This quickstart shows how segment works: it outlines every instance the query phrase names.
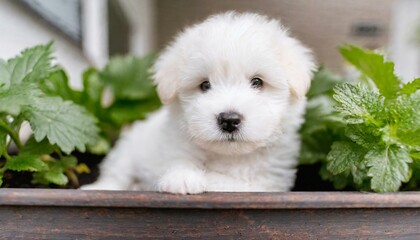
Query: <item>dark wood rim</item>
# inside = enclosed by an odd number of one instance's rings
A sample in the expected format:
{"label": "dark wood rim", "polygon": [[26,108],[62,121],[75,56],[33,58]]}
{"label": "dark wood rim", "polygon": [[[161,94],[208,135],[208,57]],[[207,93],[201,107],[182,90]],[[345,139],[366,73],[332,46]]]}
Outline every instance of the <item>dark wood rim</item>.
{"label": "dark wood rim", "polygon": [[148,192],[120,191],[93,191],[71,190],[36,189],[0,189],[0,206],[51,206],[104,207],[129,207],[152,208],[188,208],[211,209],[319,209],[346,208],[420,208],[420,192],[407,192],[379,194],[371,193],[347,192],[299,192],[277,193],[221,193],[215,192],[196,195],[176,195],[164,193]]}

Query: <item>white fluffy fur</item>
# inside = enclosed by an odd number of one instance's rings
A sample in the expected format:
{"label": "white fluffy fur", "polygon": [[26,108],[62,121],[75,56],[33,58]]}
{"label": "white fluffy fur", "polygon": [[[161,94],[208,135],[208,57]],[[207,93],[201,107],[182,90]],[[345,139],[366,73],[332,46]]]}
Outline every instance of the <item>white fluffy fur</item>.
{"label": "white fluffy fur", "polygon": [[[256,14],[230,12],[210,17],[206,20],[183,31],[160,56],[153,68],[160,98],[166,105],[159,111],[151,115],[147,121],[135,123],[128,133],[124,135],[104,161],[100,167],[101,173],[97,182],[81,187],[85,189],[125,190],[130,189],[158,191],[185,194],[193,194],[208,191],[288,191],[293,186],[300,143],[297,132],[301,123],[306,101],[305,94],[310,84],[311,74],[314,64],[309,50],[289,35],[279,22]],[[238,133],[233,135],[222,133],[217,124],[216,117],[220,112],[235,111],[244,116]],[[262,89],[251,88],[250,81],[255,75],[263,78],[264,84]],[[213,87],[207,92],[200,91],[199,84],[208,79]]]}

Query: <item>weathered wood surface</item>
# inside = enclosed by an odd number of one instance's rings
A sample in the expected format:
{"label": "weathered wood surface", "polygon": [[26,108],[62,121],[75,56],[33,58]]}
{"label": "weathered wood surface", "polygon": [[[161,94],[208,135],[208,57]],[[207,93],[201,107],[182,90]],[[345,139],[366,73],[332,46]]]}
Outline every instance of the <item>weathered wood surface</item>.
{"label": "weathered wood surface", "polygon": [[164,193],[127,191],[92,191],[72,190],[30,189],[0,189],[0,205],[29,206],[84,206],[107,207],[166,208],[176,208],[241,209],[245,208],[250,209],[294,209],[355,208],[420,208],[420,192],[405,192],[381,194],[352,192],[299,192],[277,193],[228,193],[214,192],[196,195],[177,195]]}
{"label": "weathered wood surface", "polygon": [[338,239],[346,238],[361,239],[420,239],[420,192],[384,194],[341,192],[241,193],[210,193],[199,195],[185,196],[145,192],[124,192],[23,189],[0,189],[0,239],[137,239],[154,238],[171,239],[175,238],[224,239]]}

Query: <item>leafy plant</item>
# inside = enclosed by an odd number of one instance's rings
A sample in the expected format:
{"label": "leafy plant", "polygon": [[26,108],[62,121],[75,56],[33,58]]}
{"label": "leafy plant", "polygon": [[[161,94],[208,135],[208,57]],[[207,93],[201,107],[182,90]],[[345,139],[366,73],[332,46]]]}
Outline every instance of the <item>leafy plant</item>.
{"label": "leafy plant", "polygon": [[[398,191],[402,184],[410,181],[409,186],[416,188],[419,177],[420,125],[420,79],[416,79],[409,83],[403,84],[394,73],[394,63],[386,62],[382,56],[373,52],[352,46],[345,46],[339,50],[344,58],[351,64],[360,71],[362,79],[367,79],[367,84],[360,83],[355,85],[349,83],[337,84],[333,89],[333,95],[330,91],[332,84],[328,85],[328,93],[317,94],[317,98],[322,97],[327,98],[327,112],[315,113],[313,105],[316,98],[309,96],[309,103],[306,117],[307,121],[301,130],[303,141],[301,163],[310,163],[305,155],[310,151],[312,156],[318,156],[315,161],[321,161],[323,165],[321,172],[322,178],[331,180],[337,188],[342,188],[348,185],[352,185],[361,190],[372,190],[378,192]],[[325,144],[323,148],[313,148],[307,152],[313,142]],[[329,83],[335,78],[325,77],[321,81]],[[317,126],[315,131],[311,131],[311,125]],[[316,78],[313,84],[315,89],[317,84]],[[331,96],[335,101],[331,102]]]}
{"label": "leafy plant", "polygon": [[41,87],[45,93],[51,96],[59,96],[66,100],[70,100],[84,107],[99,120],[100,140],[94,145],[89,145],[89,151],[98,154],[103,154],[108,152],[110,146],[114,140],[118,137],[122,127],[136,120],[144,119],[148,113],[159,108],[161,104],[151,80],[151,77],[149,69],[154,59],[152,54],[142,58],[127,56],[124,57],[120,56],[112,58],[102,71],[92,68],[90,68],[83,73],[83,90],[74,90],[69,86],[68,77],[62,69],[55,72],[41,83]]}
{"label": "leafy plant", "polygon": [[[158,108],[160,103],[153,85],[151,83],[149,69],[154,57],[150,55],[143,58],[129,57],[114,57],[103,70],[90,68],[83,75],[83,90],[76,90],[71,88],[65,71],[52,63],[52,43],[45,45],[40,45],[23,51],[21,55],[7,61],[0,60],[0,157],[3,161],[0,170],[0,186],[3,175],[6,171],[25,171],[34,172],[32,183],[46,185],[51,183],[59,185],[66,185],[69,178],[78,181],[74,171],[77,167],[77,159],[70,155],[74,150],[82,152],[86,151],[97,154],[103,154],[107,152],[112,142],[119,134],[123,126],[139,119],[144,119],[147,113]],[[23,143],[19,137],[20,129],[25,122],[29,122],[33,133],[27,142]],[[14,143],[18,149],[17,153],[11,155],[8,148]]]}
{"label": "leafy plant", "polygon": [[[67,183],[67,178],[63,173],[66,168],[75,167],[75,163],[64,163],[66,158],[61,153],[69,154],[76,149],[83,152],[88,144],[94,144],[98,137],[98,129],[96,125],[96,119],[83,108],[70,101],[66,101],[59,97],[50,96],[44,93],[41,88],[41,80],[47,78],[56,70],[56,66],[52,65],[52,43],[25,50],[18,56],[7,61],[0,60],[0,155],[6,160],[0,170],[0,184],[5,170],[37,172],[39,178],[46,178],[50,183],[63,184]],[[33,133],[31,140],[27,144],[23,144],[18,136],[21,126],[25,121],[29,122]],[[17,155],[10,156],[7,149],[13,141],[19,150]],[[51,167],[56,162],[63,163],[58,167]],[[51,157],[51,153],[56,153],[58,157]],[[55,174],[49,174],[54,170]]]}

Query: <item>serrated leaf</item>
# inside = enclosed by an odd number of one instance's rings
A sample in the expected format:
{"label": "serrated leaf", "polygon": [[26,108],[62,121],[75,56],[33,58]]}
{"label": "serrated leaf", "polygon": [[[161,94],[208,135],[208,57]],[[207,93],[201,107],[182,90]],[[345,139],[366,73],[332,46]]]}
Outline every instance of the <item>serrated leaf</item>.
{"label": "serrated leaf", "polygon": [[398,132],[398,138],[405,144],[415,147],[420,147],[420,129],[417,129],[417,130],[401,132]]}
{"label": "serrated leaf", "polygon": [[378,125],[379,124],[376,118],[383,117],[379,115],[383,114],[384,104],[384,98],[374,91],[368,89],[360,85],[355,86],[350,84],[345,83],[347,84],[337,85],[334,89],[335,94],[333,95],[334,99],[338,102],[338,106],[336,106],[336,110],[341,114],[346,122],[350,124],[356,124],[365,123],[369,124]]}
{"label": "serrated leaf", "polygon": [[51,144],[57,144],[64,152],[69,153],[76,148],[81,151],[85,151],[85,145],[90,144],[95,144],[98,130],[95,124],[97,120],[84,110],[84,109],[69,101],[64,101],[60,98],[56,97],[48,97],[40,90],[35,85],[27,83],[23,83],[18,85],[14,85],[8,92],[0,92],[0,112],[6,112],[16,116],[21,113],[29,122],[34,132],[35,140],[40,141],[47,137]]}
{"label": "serrated leaf", "polygon": [[0,92],[3,90],[9,89],[10,85],[10,76],[9,72],[7,68],[7,64],[4,60],[0,59]]}
{"label": "serrated leaf", "polygon": [[97,120],[84,110],[84,109],[73,103],[68,101],[63,101],[62,99],[53,97],[43,97],[45,98],[34,99],[34,102],[32,106],[26,106],[23,110],[23,114],[28,120],[34,132],[35,141],[42,141],[46,136],[51,144],[57,144],[65,153],[69,153],[76,148],[84,153],[86,144],[94,144],[98,138],[98,129],[95,124]]}
{"label": "serrated leaf", "polygon": [[139,101],[121,100],[117,101],[111,106],[107,109],[113,122],[120,126],[124,124],[130,123],[137,120],[145,119],[148,113],[157,109],[161,106],[160,102],[157,97],[149,100]]}
{"label": "serrated leaf", "polygon": [[369,187],[364,187],[364,185],[370,185],[365,183],[368,179],[367,172],[363,169],[359,168],[361,167],[359,166],[364,164],[359,164],[356,166],[352,166],[351,170],[352,178],[353,176],[353,181],[355,185],[361,188],[367,188],[369,191]]}
{"label": "serrated leaf", "polygon": [[416,91],[420,90],[420,78],[417,78],[411,82],[404,84],[400,91],[402,94],[411,95],[411,94],[416,92]]}
{"label": "serrated leaf", "polygon": [[381,133],[379,129],[368,126],[364,124],[350,124],[352,125],[347,125],[345,129],[345,135],[352,141],[363,147],[368,149],[377,146],[377,145],[382,144],[381,139]]}
{"label": "serrated leaf", "polygon": [[43,92],[36,87],[36,85],[27,83],[29,84],[22,84],[16,85],[6,91],[0,91],[0,112],[7,113],[16,116],[20,114],[22,107],[32,104],[34,99],[39,98],[43,96]]}
{"label": "serrated leaf", "polygon": [[[409,96],[409,101],[405,102],[406,106],[409,106],[409,114],[404,116],[403,117],[405,121],[404,123],[407,124],[407,129],[409,125],[411,125],[409,128],[415,129],[420,128],[420,91],[419,91],[415,93],[414,93]],[[403,101],[402,104],[404,104],[405,103]],[[399,120],[401,121],[401,117]]]}
{"label": "serrated leaf", "polygon": [[85,106],[87,110],[88,110],[101,120],[101,122],[106,122],[105,119],[107,117],[107,113],[102,105],[102,101],[105,87],[105,83],[100,79],[98,71],[96,69],[90,68],[83,73],[83,90],[81,94],[81,105]]}
{"label": "serrated leaf", "polygon": [[53,68],[51,64],[52,58],[52,43],[44,45],[39,45],[25,50],[21,52],[21,55],[7,61],[7,66],[10,80],[11,84],[18,84],[24,81],[32,82],[34,81],[38,81],[48,76],[48,75]]}
{"label": "serrated leaf", "polygon": [[327,170],[334,174],[339,174],[351,170],[353,166],[358,165],[363,159],[366,153],[366,149],[355,144],[350,142],[346,142],[342,141],[343,142],[334,142],[332,146],[331,145],[331,150],[327,156]]}
{"label": "serrated leaf", "polygon": [[321,166],[319,173],[322,179],[324,180],[328,180],[332,182],[335,189],[342,189],[351,184],[351,182],[349,178],[349,171],[346,171],[335,175],[328,171],[325,164]]}
{"label": "serrated leaf", "polygon": [[9,170],[18,171],[30,171],[34,172],[46,170],[48,169],[48,166],[41,159],[39,155],[20,155],[18,156],[14,156],[9,160],[7,160],[7,161],[4,168]]}
{"label": "serrated leaf", "polygon": [[78,91],[72,89],[69,84],[67,74],[62,69],[58,69],[60,70],[55,71],[48,76],[47,78],[43,79],[40,83],[40,87],[44,93],[45,93],[50,96],[58,96],[65,100],[70,100],[76,103],[80,103],[81,101],[81,93]]}
{"label": "serrated leaf", "polygon": [[98,106],[101,103],[104,89],[105,87],[104,82],[101,81],[98,71],[96,69],[90,68],[83,73],[83,86],[84,92],[83,90],[84,99],[97,104]]}
{"label": "serrated leaf", "polygon": [[393,106],[389,107],[393,118],[392,121],[396,134],[397,140],[401,142],[415,148],[420,148],[420,92],[411,94],[410,96],[401,96],[396,99]]}
{"label": "serrated leaf", "polygon": [[57,169],[51,169],[50,171],[42,172],[37,172],[33,174],[33,181],[31,181],[35,184],[40,184],[47,185],[51,183],[58,185],[65,185],[69,182],[67,177],[61,170]]}
{"label": "serrated leaf", "polygon": [[344,80],[339,78],[328,71],[324,69],[320,69],[315,75],[308,93],[308,103],[306,107],[305,120],[300,130],[301,140],[302,141],[299,159],[299,164],[311,164],[322,161],[326,162],[326,157],[331,148],[332,143],[341,137],[344,126],[343,122],[333,108],[334,102],[332,98],[333,89],[336,84]]}
{"label": "serrated leaf", "polygon": [[43,139],[43,140],[39,142],[35,140],[33,136],[25,143],[24,148],[20,150],[20,154],[25,155],[39,155],[50,154],[54,152],[55,148],[55,146],[50,144],[47,139]]}
{"label": "serrated leaf", "polygon": [[145,99],[150,97],[154,92],[154,87],[151,80],[151,74],[149,70],[154,60],[154,55],[149,55],[142,58],[129,56],[123,57],[113,57],[107,65],[104,70],[100,72],[100,77],[107,85],[111,86],[115,98],[120,99],[127,99],[131,100],[138,99]]}
{"label": "serrated leaf", "polygon": [[392,115],[392,122],[397,125],[400,131],[412,131],[420,127],[420,91],[419,93],[415,93],[409,96],[400,96],[387,107]]}
{"label": "serrated leaf", "polygon": [[310,88],[307,94],[308,99],[310,99],[317,96],[324,95],[322,96],[332,94],[332,91],[335,85],[346,82],[346,80],[334,74],[328,70],[323,68],[321,68],[315,73],[313,78],[311,84]]}
{"label": "serrated leaf", "polygon": [[48,163],[49,170],[47,171],[42,171],[34,173],[33,178],[33,183],[35,183],[47,185],[51,183],[58,185],[64,185],[68,183],[68,179],[66,175],[64,173],[67,169],[76,167],[77,161],[74,157],[66,157],[60,160],[50,161]]}
{"label": "serrated leaf", "polygon": [[347,45],[340,48],[340,52],[345,59],[354,66],[361,72],[368,77],[374,82],[376,86],[379,90],[381,94],[387,98],[392,99],[396,98],[398,92],[399,92],[401,83],[397,76],[394,73],[394,63],[385,61],[383,56],[366,49],[362,49],[351,45]]}
{"label": "serrated leaf", "polygon": [[365,156],[366,164],[369,167],[368,174],[371,178],[371,187],[374,191],[379,192],[393,192],[398,190],[402,182],[406,182],[409,181],[411,175],[411,171],[408,164],[412,162],[412,161],[407,150],[393,146],[388,147],[380,148],[370,150]]}

